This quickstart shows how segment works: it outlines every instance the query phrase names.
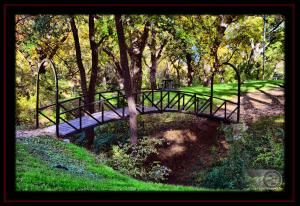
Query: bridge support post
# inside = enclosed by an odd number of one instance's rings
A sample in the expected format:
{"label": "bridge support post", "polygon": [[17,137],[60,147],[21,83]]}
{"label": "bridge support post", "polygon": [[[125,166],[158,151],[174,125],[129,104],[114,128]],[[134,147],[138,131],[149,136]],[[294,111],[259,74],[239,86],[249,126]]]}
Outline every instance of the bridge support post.
{"label": "bridge support post", "polygon": [[152,91],[152,108],[154,105],[154,91],[152,89],[151,93]]}
{"label": "bridge support post", "polygon": [[168,92],[168,99],[167,104],[169,108],[170,96],[170,91],[166,91]]}
{"label": "bridge support post", "polygon": [[[81,96],[79,99],[79,111],[80,125],[80,131],[82,128],[82,117],[81,104]],[[100,110],[100,109],[99,108],[99,110]]]}
{"label": "bridge support post", "polygon": [[239,71],[235,66],[228,62],[226,62],[223,64],[231,66],[235,71],[237,76],[238,84],[238,94],[237,109],[237,122],[239,122],[240,118],[240,88],[241,84],[240,73]]}
{"label": "bridge support post", "polygon": [[40,72],[38,72],[38,74],[36,86],[36,129],[40,128],[39,127],[39,76]]}
{"label": "bridge support post", "polygon": [[210,103],[210,115],[212,115],[213,103],[213,91],[214,77],[214,72],[211,77],[211,88]]}
{"label": "bridge support post", "polygon": [[178,111],[180,111],[180,104],[181,96],[180,98],[181,94],[179,91],[178,96]]}
{"label": "bridge support post", "polygon": [[160,92],[160,100],[161,102],[160,107],[160,111],[162,111],[163,100],[162,97],[162,89]]}
{"label": "bridge support post", "polygon": [[60,118],[60,107],[59,102],[57,102],[56,107],[56,136],[59,137],[59,124],[60,120],[59,122]]}

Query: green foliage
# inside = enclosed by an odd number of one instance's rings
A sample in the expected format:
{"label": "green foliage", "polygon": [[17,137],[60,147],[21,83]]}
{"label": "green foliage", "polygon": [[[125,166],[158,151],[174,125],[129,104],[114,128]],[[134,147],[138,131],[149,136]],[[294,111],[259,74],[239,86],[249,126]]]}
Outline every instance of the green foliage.
{"label": "green foliage", "polygon": [[210,170],[206,176],[203,181],[202,186],[210,188],[234,189],[242,189],[246,187],[247,186],[247,182],[246,180],[244,171],[245,167],[245,163],[241,155],[241,150],[235,146],[233,145],[230,149],[230,151],[229,158],[221,162],[219,166],[215,167],[211,170]]}
{"label": "green foliage", "polygon": [[[251,152],[249,162],[249,166],[255,168],[265,168],[278,170],[282,172],[284,169],[284,138],[285,136],[283,123],[277,122],[278,117],[267,117],[255,123],[251,129],[252,136],[248,136],[245,140],[245,145],[251,144],[255,146],[250,150]],[[265,126],[268,125],[268,127]]]}
{"label": "green foliage", "polygon": [[97,153],[101,151],[102,150],[106,150],[110,149],[111,145],[118,143],[116,142],[120,142],[124,143],[130,138],[128,121],[115,121],[117,122],[113,122],[105,124],[95,128],[95,137],[93,145],[94,151]]}
{"label": "green foliage", "polygon": [[[149,138],[145,138],[138,141],[140,142],[138,144],[135,148],[132,148],[132,145],[129,143],[118,145],[114,145],[112,148],[112,159],[110,165],[122,173],[136,178],[148,181],[161,181],[166,179],[170,172],[170,169],[162,165],[157,161],[151,162],[151,156],[158,154],[156,147],[157,146],[162,144],[162,140]],[[150,157],[150,162],[148,161]]]}
{"label": "green foliage", "polygon": [[112,143],[117,141],[117,139],[118,135],[113,133],[102,133],[100,137],[99,136],[94,139],[94,141],[93,146],[96,153],[97,153],[101,150],[110,146],[111,146]]}
{"label": "green foliage", "polygon": [[19,124],[26,125],[33,125],[34,123],[34,118],[33,114],[35,113],[35,104],[36,98],[33,96],[29,96],[29,98],[25,97],[26,96],[22,96],[18,98],[16,102],[16,125],[21,125]]}

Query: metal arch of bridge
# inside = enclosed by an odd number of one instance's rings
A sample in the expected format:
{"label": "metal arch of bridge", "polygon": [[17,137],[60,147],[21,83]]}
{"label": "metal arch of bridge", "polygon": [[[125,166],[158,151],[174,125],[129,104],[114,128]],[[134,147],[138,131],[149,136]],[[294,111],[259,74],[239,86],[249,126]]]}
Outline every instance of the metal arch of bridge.
{"label": "metal arch of bridge", "polygon": [[[45,58],[47,59],[43,59],[38,69],[38,74],[36,84],[36,117],[36,130],[39,126],[39,115],[41,115],[43,116],[51,122],[55,124],[56,126],[56,135],[59,136],[59,103],[58,101],[59,97],[58,81],[58,77],[56,69],[52,60]],[[55,104],[54,104],[50,106],[55,106],[56,115],[55,116],[55,121],[54,121],[46,115],[43,113],[41,111],[39,104],[39,91],[40,75],[46,72],[46,63],[50,64],[50,66],[53,72],[55,81]]]}

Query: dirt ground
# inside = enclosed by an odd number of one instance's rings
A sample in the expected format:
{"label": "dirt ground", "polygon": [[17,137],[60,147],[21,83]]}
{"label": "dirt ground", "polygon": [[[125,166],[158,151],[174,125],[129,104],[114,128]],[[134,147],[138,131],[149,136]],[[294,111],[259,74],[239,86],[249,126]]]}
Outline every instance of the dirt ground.
{"label": "dirt ground", "polygon": [[190,185],[194,176],[193,172],[205,168],[209,167],[212,161],[212,158],[216,158],[222,156],[226,156],[228,146],[224,138],[218,138],[217,133],[217,128],[220,123],[216,121],[212,121],[198,118],[199,119],[191,122],[174,122],[169,125],[170,129],[167,129],[156,134],[154,137],[158,137],[164,139],[165,143],[163,146],[158,149],[159,154],[156,158],[164,165],[171,169],[172,171],[166,183],[173,184]]}

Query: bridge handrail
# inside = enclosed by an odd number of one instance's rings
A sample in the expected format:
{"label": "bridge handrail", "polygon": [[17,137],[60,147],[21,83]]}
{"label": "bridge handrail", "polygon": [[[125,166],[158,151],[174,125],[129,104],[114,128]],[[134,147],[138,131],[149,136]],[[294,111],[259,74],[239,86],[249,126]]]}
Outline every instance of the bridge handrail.
{"label": "bridge handrail", "polygon": [[[133,93],[134,95],[141,94],[144,92],[160,92],[162,91],[175,92],[187,95],[190,94],[190,96],[194,95],[195,94],[201,96],[209,97],[210,99],[210,95],[205,94],[197,92],[192,92],[181,90],[158,90],[144,89],[140,91],[142,92],[137,93]],[[76,97],[75,97],[59,101],[59,104],[65,103],[70,101],[78,99],[81,99],[85,96],[78,96]],[[96,91],[95,96],[100,94],[111,93],[119,92],[125,90],[113,90],[109,91],[97,92]],[[213,97],[213,99],[217,99],[223,101],[229,102],[233,104],[237,104],[237,102],[233,102],[233,101],[217,97]],[[55,104],[51,104],[39,108],[40,111],[52,106],[55,106]],[[104,98],[107,100],[115,99],[119,97],[117,96],[112,96],[114,97]],[[122,97],[125,97],[125,95],[121,92],[119,95]]]}

